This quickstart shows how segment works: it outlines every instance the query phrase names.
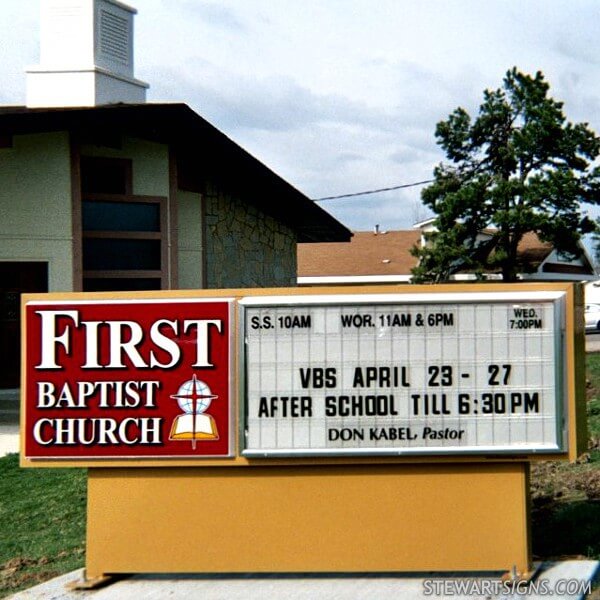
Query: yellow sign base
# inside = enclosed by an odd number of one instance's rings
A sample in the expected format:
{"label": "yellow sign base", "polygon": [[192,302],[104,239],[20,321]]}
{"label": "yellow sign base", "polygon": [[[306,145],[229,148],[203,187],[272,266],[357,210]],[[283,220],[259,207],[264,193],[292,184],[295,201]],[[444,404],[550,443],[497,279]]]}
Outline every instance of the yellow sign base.
{"label": "yellow sign base", "polygon": [[380,464],[206,468],[89,468],[86,578],[93,579],[116,573],[367,572],[440,571],[510,571],[523,575],[531,570],[529,535],[529,463],[437,464]]}

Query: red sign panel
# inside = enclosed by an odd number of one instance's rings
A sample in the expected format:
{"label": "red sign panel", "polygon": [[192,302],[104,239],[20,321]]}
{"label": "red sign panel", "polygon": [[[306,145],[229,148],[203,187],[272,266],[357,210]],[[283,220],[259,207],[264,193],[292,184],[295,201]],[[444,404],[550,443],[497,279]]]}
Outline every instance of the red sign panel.
{"label": "red sign panel", "polygon": [[101,458],[193,458],[231,456],[231,300],[154,299],[54,301],[33,301],[25,304],[26,344],[25,457],[30,458],[96,459]]}

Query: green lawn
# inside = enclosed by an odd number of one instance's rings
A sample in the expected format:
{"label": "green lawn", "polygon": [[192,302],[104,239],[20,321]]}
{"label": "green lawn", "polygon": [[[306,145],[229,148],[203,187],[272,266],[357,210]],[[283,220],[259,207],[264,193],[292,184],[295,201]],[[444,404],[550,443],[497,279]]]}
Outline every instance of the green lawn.
{"label": "green lawn", "polygon": [[577,463],[549,462],[534,463],[531,477],[533,530],[532,534],[533,552],[535,557],[543,558],[564,557],[586,557],[600,560],[600,353],[587,354],[587,402],[589,450]]}
{"label": "green lawn", "polygon": [[[58,575],[83,566],[85,550],[86,471],[82,469],[19,469],[17,454],[0,458],[0,598]],[[587,358],[589,451],[578,463],[549,462],[535,463],[532,469],[532,491],[533,550],[536,560],[560,557],[583,557],[600,559],[600,354],[589,354]]]}
{"label": "green lawn", "polygon": [[82,566],[84,562],[85,543],[86,469],[19,469],[17,453],[0,459],[0,598]]}

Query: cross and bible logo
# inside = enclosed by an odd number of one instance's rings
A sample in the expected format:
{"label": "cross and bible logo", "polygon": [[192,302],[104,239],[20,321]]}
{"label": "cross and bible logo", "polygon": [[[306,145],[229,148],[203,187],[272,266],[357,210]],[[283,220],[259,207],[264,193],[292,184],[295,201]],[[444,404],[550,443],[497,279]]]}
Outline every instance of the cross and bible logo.
{"label": "cross and bible logo", "polygon": [[231,325],[232,301],[217,299],[99,299],[64,301],[25,299],[26,336],[24,421],[25,457],[33,459],[43,459],[202,458],[232,456],[231,391]]}
{"label": "cross and bible logo", "polygon": [[218,395],[212,394],[210,389],[206,383],[197,379],[195,374],[192,379],[185,382],[180,386],[177,394],[170,396],[176,400],[183,413],[175,418],[169,438],[171,440],[191,440],[193,449],[196,449],[196,440],[218,440],[219,436],[217,426],[214,418],[206,412],[213,400],[217,399]]}

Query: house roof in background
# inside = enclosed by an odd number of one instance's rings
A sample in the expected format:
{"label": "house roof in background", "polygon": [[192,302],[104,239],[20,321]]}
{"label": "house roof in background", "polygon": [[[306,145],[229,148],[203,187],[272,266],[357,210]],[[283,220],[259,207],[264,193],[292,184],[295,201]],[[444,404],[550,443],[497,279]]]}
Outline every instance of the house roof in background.
{"label": "house roof in background", "polygon": [[297,234],[299,242],[339,242],[349,240],[352,234],[344,225],[242,148],[185,104],[181,103],[118,104],[95,107],[71,108],[44,108],[34,109],[21,106],[0,106],[0,136],[67,130],[79,135],[101,139],[113,133],[122,133],[171,145],[176,153],[179,183],[182,189],[204,193],[207,180],[223,187],[292,228]]}
{"label": "house roof in background", "polygon": [[[355,232],[350,242],[342,243],[298,244],[298,277],[303,278],[328,277],[411,276],[411,269],[417,265],[417,258],[411,255],[410,249],[421,244],[421,229],[412,229],[376,233],[369,231]],[[560,274],[587,275],[593,274],[593,269],[584,252],[581,258],[585,265],[545,262],[553,252],[553,244],[546,242],[542,242],[535,233],[531,232],[524,235],[518,247],[520,258],[529,262],[537,269],[543,264],[543,272]],[[482,234],[494,232],[486,230]]]}
{"label": "house roof in background", "polygon": [[350,242],[342,243],[298,244],[298,277],[333,276],[405,275],[410,275],[410,271],[417,263],[417,259],[410,254],[410,249],[420,242],[421,230],[398,230],[377,233],[366,231],[355,232]]}
{"label": "house roof in background", "polygon": [[518,248],[518,252],[521,259],[528,262],[534,266],[538,266],[553,252],[553,245],[549,242],[542,242],[534,232],[527,232],[523,237],[519,243]]}

